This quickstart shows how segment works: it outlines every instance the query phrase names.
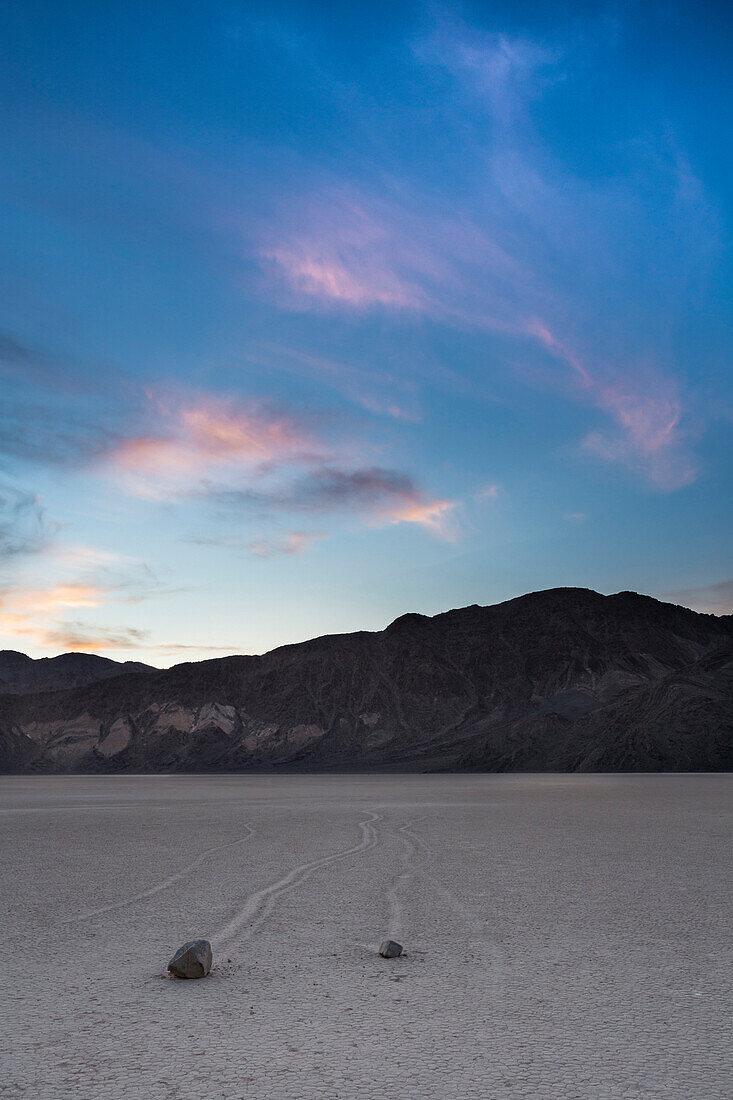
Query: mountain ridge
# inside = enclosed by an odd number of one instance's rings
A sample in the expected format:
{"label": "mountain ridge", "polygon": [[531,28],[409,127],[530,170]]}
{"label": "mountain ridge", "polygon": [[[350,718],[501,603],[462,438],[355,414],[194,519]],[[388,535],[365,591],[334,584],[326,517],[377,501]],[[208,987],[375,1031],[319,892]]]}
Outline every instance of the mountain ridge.
{"label": "mountain ridge", "polygon": [[706,615],[629,591],[607,596],[583,588],[560,588],[527,594],[486,608],[475,604],[429,617],[412,612],[398,617],[383,630],[323,636],[255,655],[230,656],[180,664],[165,670],[126,671],[70,690],[0,697],[0,767],[7,771],[151,771],[244,770],[255,768],[513,770],[719,769],[733,767],[733,627],[730,617]]}
{"label": "mountain ridge", "polygon": [[19,651],[13,650],[0,650],[0,694],[25,694],[32,690],[55,691],[84,685],[126,672],[146,672],[152,670],[152,666],[133,661],[119,662],[96,654],[76,651],[65,652],[55,656],[35,659]]}

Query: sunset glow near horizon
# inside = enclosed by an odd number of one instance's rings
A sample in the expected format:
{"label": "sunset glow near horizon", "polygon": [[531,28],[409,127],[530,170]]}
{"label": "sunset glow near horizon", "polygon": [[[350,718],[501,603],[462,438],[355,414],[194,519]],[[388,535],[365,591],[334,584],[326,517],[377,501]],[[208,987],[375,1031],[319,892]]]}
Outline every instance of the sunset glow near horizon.
{"label": "sunset glow near horizon", "polygon": [[2,80],[5,123],[0,179],[4,216],[0,337],[0,647],[42,656],[81,649],[159,665],[268,648],[324,633],[381,628],[404,611],[434,612],[561,585],[637,590],[708,612],[733,613],[731,490],[731,277],[730,32],[720,8],[670,4],[348,4],[332,9],[313,3],[135,5],[26,3],[7,12]]}

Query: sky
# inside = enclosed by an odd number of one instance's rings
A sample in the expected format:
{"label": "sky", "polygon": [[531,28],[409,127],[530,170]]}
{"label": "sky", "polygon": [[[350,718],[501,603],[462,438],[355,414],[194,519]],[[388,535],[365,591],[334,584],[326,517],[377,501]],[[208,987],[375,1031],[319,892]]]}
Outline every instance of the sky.
{"label": "sky", "polygon": [[0,187],[0,646],[42,657],[76,649],[163,666],[239,652],[255,653],[325,633],[382,628],[406,610],[428,614],[557,586],[639,591],[710,613],[733,613],[731,233],[731,30],[720,5],[701,3],[341,3],[26,3],[5,12],[0,79],[3,109]]}

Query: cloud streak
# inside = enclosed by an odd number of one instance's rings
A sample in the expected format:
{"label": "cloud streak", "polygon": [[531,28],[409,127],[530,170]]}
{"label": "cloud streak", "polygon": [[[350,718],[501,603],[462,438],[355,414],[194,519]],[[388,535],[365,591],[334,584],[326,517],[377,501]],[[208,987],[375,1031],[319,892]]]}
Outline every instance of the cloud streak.
{"label": "cloud streak", "polygon": [[[631,246],[649,255],[650,277],[658,294],[672,302],[680,287],[671,274],[682,264],[692,271],[696,252],[704,263],[715,242],[715,219],[705,216],[705,196],[686,159],[665,134],[654,147],[649,139],[626,146],[631,165],[626,177],[586,180],[547,152],[531,111],[548,87],[563,82],[579,63],[571,46],[475,32],[463,24],[446,22],[413,45],[418,69],[447,73],[455,99],[441,103],[444,135],[459,134],[461,155],[471,166],[473,188],[463,188],[462,201],[431,193],[422,180],[384,176],[376,183],[311,179],[310,189],[276,217],[259,255],[264,265],[289,293],[292,308],[354,312],[387,311],[406,317],[426,316],[447,326],[477,330],[508,344],[527,362],[540,361],[546,352],[570,369],[554,383],[568,398],[607,414],[611,428],[587,433],[580,451],[627,467],[655,487],[668,492],[689,485],[699,475],[689,418],[669,366],[639,385],[638,363],[647,357],[647,332],[637,326],[635,268],[626,257]],[[598,300],[621,303],[599,316]],[[662,237],[659,227],[664,218],[673,231]],[[531,381],[533,370],[525,366],[523,376]]]}
{"label": "cloud streak", "polygon": [[[106,616],[113,605],[135,606],[166,592],[154,574],[144,563],[93,547],[50,543],[39,550],[34,566],[30,575],[28,568],[6,576],[0,586],[0,633],[47,649],[94,649],[137,648],[143,644],[146,633],[134,627],[109,627],[78,619],[78,613]],[[38,580],[39,572],[45,579]]]}
{"label": "cloud streak", "polygon": [[[190,498],[257,511],[261,515],[275,512],[352,513],[361,514],[368,525],[413,524],[442,539],[456,539],[458,529],[451,523],[456,502],[427,495],[407,474],[389,468],[356,465],[352,460],[358,449],[352,441],[338,445],[327,442],[297,418],[259,406],[242,407],[201,395],[193,404],[166,406],[156,403],[159,417],[156,434],[148,432],[125,439],[110,448],[100,464],[100,471],[117,479],[128,492],[151,499]],[[289,548],[292,553],[307,548],[304,542]]]}
{"label": "cloud streak", "polygon": [[56,530],[56,526],[47,519],[45,508],[38,496],[12,487],[0,485],[0,565],[15,559],[38,553],[47,548]]}
{"label": "cloud streak", "polygon": [[710,585],[670,591],[664,594],[664,598],[691,608],[700,612],[718,615],[733,615],[733,578]]}
{"label": "cloud streak", "polygon": [[553,357],[568,367],[578,383],[580,400],[607,413],[615,424],[615,429],[589,432],[581,443],[585,452],[640,472],[656,488],[666,491],[681,489],[696,480],[699,467],[689,448],[690,430],[684,425],[684,411],[673,381],[640,369],[613,381],[597,367],[588,368],[575,353],[553,335],[545,325],[537,324],[531,327],[531,332]]}
{"label": "cloud streak", "polygon": [[427,305],[426,295],[409,273],[420,255],[390,224],[368,209],[357,194],[350,194],[347,189],[333,190],[303,210],[306,226],[288,235],[280,243],[261,246],[260,254],[263,263],[286,282],[297,298],[359,310],[375,306],[401,310],[424,310]]}
{"label": "cloud streak", "polygon": [[207,486],[204,492],[208,499],[228,508],[253,510],[262,515],[280,512],[325,514],[350,512],[361,515],[369,526],[388,526],[398,524],[412,524],[422,527],[436,537],[450,541],[457,540],[459,533],[454,523],[456,502],[445,499],[428,497],[408,475],[395,470],[378,467],[347,469],[324,465],[315,468],[296,480],[277,487],[233,490]]}
{"label": "cloud streak", "polygon": [[237,469],[255,471],[289,462],[309,461],[314,444],[307,432],[294,418],[276,414],[262,407],[239,407],[201,395],[194,403],[171,408],[156,401],[151,402],[158,422],[156,431],[122,439],[107,450],[102,462],[108,471],[119,477],[129,491],[145,496],[159,497],[174,488],[184,492],[188,485],[218,471]]}
{"label": "cloud streak", "polygon": [[249,543],[248,549],[253,556],[263,559],[267,559],[283,555],[287,556],[304,554],[313,544],[324,539],[325,535],[319,532],[302,532],[294,531],[278,539],[262,539]]}

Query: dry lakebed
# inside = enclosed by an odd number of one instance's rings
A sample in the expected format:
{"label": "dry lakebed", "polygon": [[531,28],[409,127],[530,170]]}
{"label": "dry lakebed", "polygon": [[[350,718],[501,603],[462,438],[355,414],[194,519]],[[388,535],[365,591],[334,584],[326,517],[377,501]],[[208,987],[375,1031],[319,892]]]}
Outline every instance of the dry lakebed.
{"label": "dry lakebed", "polygon": [[[0,845],[4,934],[0,1096],[53,1100],[66,1097],[159,1100],[218,1098],[415,1098],[489,1098],[722,1100],[733,1095],[730,894],[732,777],[725,774],[673,775],[434,775],[10,777],[0,778]],[[168,977],[165,966],[178,946],[199,937],[212,941],[212,974],[197,982]],[[385,960],[377,952],[387,938],[404,945],[405,955]]]}

